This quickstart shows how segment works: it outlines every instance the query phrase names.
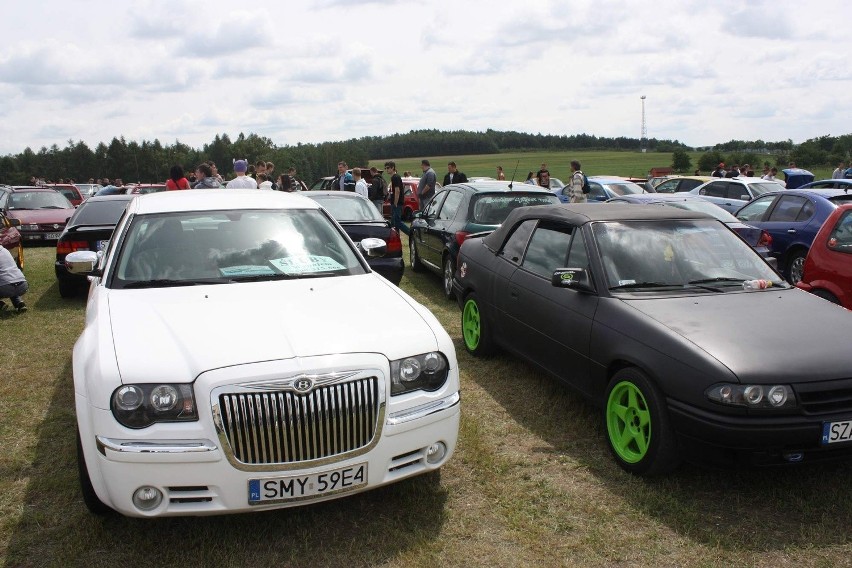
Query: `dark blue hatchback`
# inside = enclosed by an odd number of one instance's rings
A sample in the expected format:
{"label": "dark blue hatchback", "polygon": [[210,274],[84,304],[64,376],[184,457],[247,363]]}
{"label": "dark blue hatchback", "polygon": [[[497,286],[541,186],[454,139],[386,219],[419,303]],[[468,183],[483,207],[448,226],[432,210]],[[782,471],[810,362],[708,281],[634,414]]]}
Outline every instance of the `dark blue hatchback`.
{"label": "dark blue hatchback", "polygon": [[852,203],[852,192],[842,189],[810,189],[785,190],[767,193],[758,197],[737,211],[735,215],[740,221],[767,231],[772,238],[770,253],[777,260],[779,268],[790,283],[795,283],[800,280],[805,259],[816,234],[830,213],[840,205],[846,203]]}

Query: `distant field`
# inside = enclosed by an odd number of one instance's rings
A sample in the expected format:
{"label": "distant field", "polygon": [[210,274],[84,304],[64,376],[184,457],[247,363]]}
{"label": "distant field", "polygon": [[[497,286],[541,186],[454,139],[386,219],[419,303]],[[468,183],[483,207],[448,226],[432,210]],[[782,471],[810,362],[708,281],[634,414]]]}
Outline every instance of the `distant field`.
{"label": "distant field", "polygon": [[[454,156],[425,156],[439,175],[439,182],[447,170],[447,163],[451,160],[456,162],[460,171],[464,172],[467,176],[487,176],[496,177],[496,166],[502,165],[508,180],[517,168],[515,179],[525,180],[528,173],[537,171],[542,163],[546,163],[552,176],[566,181],[569,177],[571,160],[578,160],[587,175],[615,175],[627,177],[647,177],[649,170],[655,167],[670,167],[672,160],[672,153],[651,153],[604,151],[567,152],[541,152],[516,152],[493,154]],[[410,171],[416,176],[421,175],[420,158],[386,158],[395,160],[399,172]],[[816,175],[816,180],[831,177],[831,168],[825,167],[810,170]],[[694,170],[702,153],[691,151],[690,156]],[[386,159],[371,160],[370,165],[381,169]],[[765,160],[774,163],[774,156],[760,156],[760,164]],[[710,171],[704,171],[701,175],[709,175]],[[755,171],[762,171],[762,166]]]}

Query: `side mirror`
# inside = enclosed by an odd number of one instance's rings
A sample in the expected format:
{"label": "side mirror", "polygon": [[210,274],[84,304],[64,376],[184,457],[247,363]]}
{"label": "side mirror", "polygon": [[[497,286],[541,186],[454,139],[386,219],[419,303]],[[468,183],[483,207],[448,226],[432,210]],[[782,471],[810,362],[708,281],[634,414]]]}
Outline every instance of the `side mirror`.
{"label": "side mirror", "polygon": [[417,229],[428,229],[428,224],[422,217],[417,214],[411,225],[412,228]]}
{"label": "side mirror", "polygon": [[739,197],[740,200],[748,201],[752,200],[751,199],[750,195],[744,194]]}
{"label": "side mirror", "polygon": [[604,202],[608,200],[608,196],[606,195],[599,195],[595,197],[595,200],[599,201]]}
{"label": "side mirror", "polygon": [[387,251],[387,244],[383,239],[375,238],[364,238],[359,243],[359,248],[370,258],[383,257]]}
{"label": "side mirror", "polygon": [[95,272],[95,268],[99,260],[99,256],[97,252],[91,251],[75,251],[65,256],[65,266],[69,273],[74,274],[91,274]]}
{"label": "side mirror", "polygon": [[14,218],[7,218],[11,227],[18,227],[22,225],[20,219]]}
{"label": "side mirror", "polygon": [[586,269],[580,268],[559,268],[554,271],[552,277],[551,282],[554,287],[567,288],[585,292],[596,292],[591,283],[589,275]]}

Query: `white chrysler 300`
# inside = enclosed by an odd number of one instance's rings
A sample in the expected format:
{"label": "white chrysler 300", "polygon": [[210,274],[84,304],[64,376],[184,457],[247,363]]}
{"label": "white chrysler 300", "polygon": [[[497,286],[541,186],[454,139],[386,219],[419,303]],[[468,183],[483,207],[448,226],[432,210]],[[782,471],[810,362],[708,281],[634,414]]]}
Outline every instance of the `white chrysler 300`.
{"label": "white chrysler 300", "polygon": [[455,450],[459,423],[459,373],[453,342],[429,310],[370,269],[361,255],[383,255],[384,241],[369,238],[355,245],[316,202],[297,195],[249,190],[164,192],[138,197],[129,204],[104,252],[77,251],[65,260],[70,272],[91,274],[85,328],[74,347],[73,368],[78,429],[78,458],[82,491],[87,506],[96,513],[113,509],[128,516],[198,515],[260,510],[309,503],[351,494],[440,468]]}

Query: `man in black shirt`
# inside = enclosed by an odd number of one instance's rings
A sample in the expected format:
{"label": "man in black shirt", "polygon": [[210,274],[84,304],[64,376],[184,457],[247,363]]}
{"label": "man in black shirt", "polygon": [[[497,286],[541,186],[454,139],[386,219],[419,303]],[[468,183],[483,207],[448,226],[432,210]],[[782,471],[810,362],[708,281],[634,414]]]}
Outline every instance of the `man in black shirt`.
{"label": "man in black shirt", "polygon": [[468,181],[467,176],[463,173],[458,171],[456,163],[453,161],[448,162],[448,173],[444,177],[443,185],[445,186],[454,183],[464,183]]}
{"label": "man in black shirt", "polygon": [[389,196],[391,208],[391,226],[410,236],[411,232],[410,228],[402,221],[402,217],[404,206],[404,187],[401,176],[397,173],[395,162],[389,161],[385,163],[385,171],[390,173],[391,177]]}

